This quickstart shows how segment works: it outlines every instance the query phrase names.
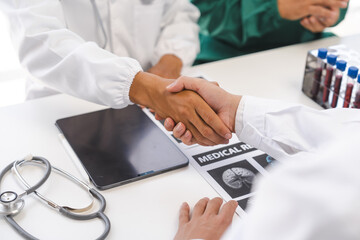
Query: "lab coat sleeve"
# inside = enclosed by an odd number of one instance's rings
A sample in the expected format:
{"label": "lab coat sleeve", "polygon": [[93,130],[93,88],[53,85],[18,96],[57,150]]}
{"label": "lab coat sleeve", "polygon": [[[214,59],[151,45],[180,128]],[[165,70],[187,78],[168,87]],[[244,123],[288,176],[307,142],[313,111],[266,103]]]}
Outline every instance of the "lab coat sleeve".
{"label": "lab coat sleeve", "polygon": [[200,13],[198,9],[187,0],[170,0],[165,8],[165,12],[161,24],[161,31],[159,39],[155,49],[154,56],[152,60],[152,64],[155,65],[164,54],[173,54],[181,59],[184,67],[188,67],[192,65],[200,49],[199,42],[199,28],[197,23]]}
{"label": "lab coat sleeve", "polygon": [[294,156],[301,152],[315,153],[330,141],[334,140],[334,138],[341,133],[348,123],[355,121],[360,121],[360,111],[353,109],[344,109],[318,110],[296,104],[291,104],[277,101],[258,98],[248,96],[244,96],[239,105],[236,118],[236,133],[239,139],[267,153],[278,160],[287,159]]}
{"label": "lab coat sleeve", "polygon": [[291,104],[251,97],[246,97],[241,100],[237,114],[237,118],[236,127],[239,138],[282,160],[288,159],[277,164],[269,170],[270,174],[257,178],[253,188],[256,194],[252,199],[247,210],[248,215],[235,232],[233,239],[252,240],[268,239],[287,240],[313,239],[320,240],[359,239],[360,235],[358,224],[360,220],[360,191],[360,179],[358,171],[360,164],[357,147],[360,128],[360,111],[356,109],[335,109],[319,111],[295,104]]}
{"label": "lab coat sleeve", "polygon": [[346,138],[340,137],[340,142],[332,141],[317,154],[301,154],[295,159],[279,165],[271,171],[269,175],[261,179],[254,186],[256,193],[248,210],[248,216],[233,239],[250,240],[270,239],[283,240],[299,240],[303,239],[324,240],[353,239],[360,239],[360,230],[358,226],[360,219],[360,179],[358,171],[360,165],[357,148],[357,134],[360,129],[359,122],[351,124],[354,131],[342,135]]}
{"label": "lab coat sleeve", "polygon": [[106,105],[115,108],[121,108],[130,104],[129,95],[129,90],[135,74],[142,70],[138,62],[134,59],[123,57],[119,57],[107,51],[102,49],[93,42],[87,42],[77,35],[66,28],[62,7],[60,1],[56,0],[7,0],[0,2],[0,6],[9,19],[13,40],[17,48],[20,61],[30,74],[50,88],[96,103]]}

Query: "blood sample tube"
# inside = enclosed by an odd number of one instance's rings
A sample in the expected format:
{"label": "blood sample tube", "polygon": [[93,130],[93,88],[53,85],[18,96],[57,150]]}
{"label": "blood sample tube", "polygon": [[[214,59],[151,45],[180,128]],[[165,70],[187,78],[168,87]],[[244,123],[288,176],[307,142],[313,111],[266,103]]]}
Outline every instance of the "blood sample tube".
{"label": "blood sample tube", "polygon": [[360,109],[360,76],[359,74],[356,85],[355,86],[355,99],[353,103],[353,108],[355,108]]}
{"label": "blood sample tube", "polygon": [[331,84],[335,67],[337,56],[332,54],[331,54],[327,56],[327,62],[326,73],[324,82],[323,97],[323,101],[324,103],[328,101],[330,89]]}
{"label": "blood sample tube", "polygon": [[354,86],[355,80],[358,74],[358,68],[353,66],[349,68],[348,72],[347,83],[346,87],[344,103],[343,107],[346,108],[348,108],[350,104],[351,100],[352,92]]}
{"label": "blood sample tube", "polygon": [[314,80],[311,92],[312,97],[313,97],[315,100],[318,94],[322,76],[322,72],[325,66],[324,59],[326,59],[327,53],[327,49],[325,48],[320,48],[318,51],[318,56],[317,63],[314,75]]}
{"label": "blood sample tube", "polygon": [[344,74],[344,72],[346,68],[347,63],[343,60],[339,60],[336,64],[336,68],[337,68],[335,73],[334,92],[332,101],[331,106],[333,108],[335,108],[337,105],[341,85]]}

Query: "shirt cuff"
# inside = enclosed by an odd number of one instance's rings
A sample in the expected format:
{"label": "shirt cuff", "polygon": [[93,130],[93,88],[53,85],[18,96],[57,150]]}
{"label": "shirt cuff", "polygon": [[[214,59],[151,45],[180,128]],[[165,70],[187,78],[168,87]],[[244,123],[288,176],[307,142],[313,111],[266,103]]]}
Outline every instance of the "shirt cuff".
{"label": "shirt cuff", "polygon": [[133,60],[132,62],[131,60],[131,65],[129,69],[128,70],[126,78],[129,81],[126,81],[122,84],[124,84],[121,89],[123,91],[118,95],[123,97],[121,98],[123,99],[119,99],[119,106],[116,108],[122,108],[127,106],[128,105],[135,104],[133,103],[132,103],[129,96],[129,92],[134,79],[137,73],[141,72],[143,70],[139,63],[135,60]]}
{"label": "shirt cuff", "polygon": [[246,100],[246,96],[242,96],[241,100],[238,106],[237,113],[236,111],[235,126],[235,133],[239,136],[243,128],[243,116],[244,108]]}
{"label": "shirt cuff", "polygon": [[250,96],[243,96],[239,106],[236,118],[236,122],[235,126],[236,130],[236,134],[240,140],[249,144],[254,147],[259,148],[261,141],[261,137],[264,133],[265,129],[265,123],[264,121],[266,112],[268,111],[268,106],[269,100],[265,99],[258,98]]}

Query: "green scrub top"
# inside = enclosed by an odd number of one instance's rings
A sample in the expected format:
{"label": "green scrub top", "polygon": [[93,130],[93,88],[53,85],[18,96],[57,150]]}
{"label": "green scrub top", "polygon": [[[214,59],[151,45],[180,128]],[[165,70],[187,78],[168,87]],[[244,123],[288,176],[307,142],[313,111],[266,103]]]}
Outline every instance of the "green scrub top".
{"label": "green scrub top", "polygon": [[[191,0],[192,3],[199,8],[201,15],[199,22],[201,51],[197,57],[195,64],[197,64],[219,60],[277,47],[303,42],[309,41],[334,35],[331,33],[313,33],[302,27],[299,20],[293,21],[282,19],[279,14],[277,6],[277,0],[218,0],[214,1],[204,0]],[[339,22],[344,19],[347,9],[342,9],[340,13]]]}

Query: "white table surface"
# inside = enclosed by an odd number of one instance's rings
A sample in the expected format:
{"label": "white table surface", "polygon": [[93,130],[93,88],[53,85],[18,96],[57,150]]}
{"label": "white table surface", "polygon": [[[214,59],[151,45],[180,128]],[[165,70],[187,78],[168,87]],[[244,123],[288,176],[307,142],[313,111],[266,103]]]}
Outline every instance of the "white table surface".
{"label": "white table surface", "polygon": [[[110,219],[112,226],[108,239],[172,239],[177,229],[178,211],[182,202],[186,201],[192,205],[205,196],[212,198],[218,195],[204,179],[190,166],[180,169],[136,182],[101,192],[107,200],[107,207],[105,212]],[[202,65],[195,67],[194,70],[202,72],[211,79],[218,81],[221,86],[232,93],[278,99],[301,103],[319,109],[321,108],[302,93],[301,89],[306,55],[308,50],[343,43],[359,51],[360,45],[356,46],[360,36],[355,36],[342,39],[336,37],[303,44],[295,45]],[[0,165],[1,169],[10,162],[23,157],[30,153],[48,158],[52,164],[80,177],[78,170],[60,142],[57,129],[54,124],[57,119],[88,112],[103,109],[104,107],[62,94],[26,102],[22,104],[0,108]],[[60,215],[31,196],[27,196],[25,210],[15,217],[21,226],[40,239],[94,239],[103,231],[103,224],[98,220],[93,220],[81,222],[70,220]],[[72,206],[82,206],[90,200],[83,191],[68,181],[53,173],[47,184],[41,188],[40,192],[60,203]],[[20,239],[19,235],[1,218],[0,223],[0,239]],[[20,193],[21,189],[12,176],[8,175],[6,179],[2,182],[0,191],[13,190]],[[41,169],[34,169],[26,172],[26,176],[34,182],[41,173]]]}

